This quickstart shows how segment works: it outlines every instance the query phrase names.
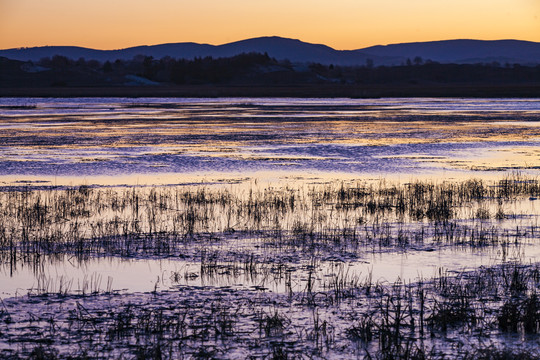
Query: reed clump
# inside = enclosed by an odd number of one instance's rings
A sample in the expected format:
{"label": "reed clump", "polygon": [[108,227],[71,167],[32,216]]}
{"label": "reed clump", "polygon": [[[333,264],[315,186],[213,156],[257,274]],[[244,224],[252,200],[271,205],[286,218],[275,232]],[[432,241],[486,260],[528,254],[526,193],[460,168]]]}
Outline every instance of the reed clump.
{"label": "reed clump", "polygon": [[[47,297],[22,297],[7,299],[0,314],[0,344],[9,340],[21,345],[12,355],[29,358],[35,354],[48,354],[52,358],[81,357],[158,356],[162,358],[220,357],[228,359],[253,356],[295,358],[301,355],[317,359],[349,356],[388,359],[397,355],[404,359],[471,358],[473,353],[484,359],[489,350],[496,356],[524,356],[532,359],[537,345],[534,336],[540,329],[540,302],[536,290],[540,284],[538,266],[508,263],[472,271],[453,273],[442,270],[434,277],[415,282],[373,283],[369,276],[359,281],[349,281],[351,277],[336,267],[336,278],[328,283],[341,288],[316,287],[296,290],[292,294],[243,289],[232,291],[227,287],[198,287],[184,286],[175,291],[141,294],[95,294],[91,296],[51,294]],[[507,342],[507,335],[522,336],[523,343]],[[307,267],[301,270],[306,278],[311,269]],[[8,353],[3,346],[0,355],[6,357]],[[512,284],[511,278],[516,278],[520,285]],[[486,346],[486,339],[493,344]],[[336,295],[336,291],[347,295]]]}
{"label": "reed clump", "polygon": [[[312,358],[326,358],[352,356],[382,359],[438,359],[450,354],[485,356],[483,339],[536,335],[540,332],[539,266],[506,261],[526,246],[536,244],[539,231],[536,214],[530,205],[540,191],[537,180],[514,175],[499,181],[472,180],[449,182],[418,181],[404,184],[381,182],[337,182],[315,185],[269,187],[247,186],[192,186],[111,188],[83,187],[64,189],[10,189],[0,192],[0,263],[4,272],[13,274],[19,266],[31,266],[38,274],[48,262],[83,261],[96,257],[179,259],[192,265],[171,274],[171,289],[143,294],[121,294],[112,290],[111,279],[105,283],[97,274],[77,284],[66,278],[38,277],[38,283],[26,297],[12,298],[0,307],[0,341],[33,345],[8,353],[0,348],[0,356],[99,357],[208,358],[297,358],[305,354]],[[371,253],[424,251],[428,254],[444,247],[469,251],[488,247],[500,252],[503,264],[459,273],[440,270],[437,276],[408,283],[400,280],[390,284],[369,274],[362,276],[350,267]],[[517,354],[516,349],[496,346],[493,354]],[[63,339],[77,339],[77,349],[66,344]],[[448,344],[465,344],[455,349]]]}
{"label": "reed clump", "polygon": [[221,242],[239,238],[262,242],[269,248],[295,248],[311,253],[326,251],[358,252],[361,246],[406,248],[423,244],[453,244],[477,246],[499,245],[517,236],[526,240],[538,233],[537,225],[531,224],[529,229],[511,229],[500,226],[500,222],[509,221],[517,216],[502,208],[539,195],[540,189],[537,180],[514,175],[497,182],[487,183],[481,180],[470,180],[459,182],[417,182],[402,184],[363,182],[339,182],[312,186],[268,188],[244,187],[233,188],[204,186],[144,188],[94,188],[86,186],[70,189],[33,190],[23,189],[0,192],[0,259],[6,264],[39,262],[41,255],[70,254],[80,258],[99,255],[110,255],[128,257],[152,256],[162,257],[180,255],[186,244]]}

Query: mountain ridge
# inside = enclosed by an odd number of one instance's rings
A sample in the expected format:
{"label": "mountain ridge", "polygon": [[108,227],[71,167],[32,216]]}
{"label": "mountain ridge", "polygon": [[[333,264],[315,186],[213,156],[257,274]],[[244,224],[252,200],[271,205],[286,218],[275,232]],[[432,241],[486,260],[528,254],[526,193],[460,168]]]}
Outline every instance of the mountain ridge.
{"label": "mountain ridge", "polygon": [[444,63],[489,63],[493,62],[528,65],[540,65],[540,43],[514,39],[492,40],[460,39],[379,45],[353,50],[337,50],[327,45],[308,43],[300,40],[273,36],[267,36],[242,40],[219,45],[201,44],[193,42],[171,43],[152,45],[145,45],[113,50],[100,50],[76,46],[48,46],[24,48],[17,48],[0,50],[0,56],[15,60],[28,61],[36,61],[44,57],[51,57],[55,55],[61,55],[75,60],[81,57],[101,61],[129,60],[138,55],[151,56],[156,59],[166,57],[192,59],[199,57],[227,57],[250,52],[266,53],[270,56],[279,60],[288,60],[295,63],[314,63],[342,65],[361,65],[372,64],[376,66],[385,65],[399,65],[416,58],[424,61],[429,60]]}

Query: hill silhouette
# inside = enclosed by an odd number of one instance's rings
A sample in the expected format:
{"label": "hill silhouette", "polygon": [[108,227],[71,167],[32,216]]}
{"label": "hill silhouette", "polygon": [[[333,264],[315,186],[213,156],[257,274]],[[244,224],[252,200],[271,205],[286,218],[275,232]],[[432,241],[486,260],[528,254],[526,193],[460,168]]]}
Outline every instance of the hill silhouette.
{"label": "hill silhouette", "polygon": [[49,46],[0,50],[0,56],[15,60],[28,61],[37,61],[45,57],[60,55],[75,60],[81,58],[102,61],[129,60],[136,56],[150,56],[157,60],[167,56],[177,59],[194,59],[200,57],[230,57],[244,53],[265,53],[278,60],[287,60],[298,63],[318,63],[328,65],[356,66],[368,63],[377,66],[392,66],[406,64],[408,60],[419,58],[444,63],[490,63],[494,62],[527,65],[540,64],[540,43],[515,40],[497,40],[493,41],[473,40],[452,40],[382,45],[353,50],[337,50],[325,45],[308,43],[292,39],[277,37],[260,37],[219,45],[191,43],[176,43],[133,47],[115,50],[100,50],[71,46]]}
{"label": "hill silhouette", "polygon": [[502,64],[506,63],[515,64],[513,63],[532,65],[540,63],[540,43],[515,40],[498,40],[492,41],[470,40],[447,40],[443,41],[423,42],[398,44],[383,46],[375,46],[362,49],[361,51],[383,57],[390,57],[413,58],[417,56],[437,62],[462,64],[469,63],[488,63],[496,61]]}

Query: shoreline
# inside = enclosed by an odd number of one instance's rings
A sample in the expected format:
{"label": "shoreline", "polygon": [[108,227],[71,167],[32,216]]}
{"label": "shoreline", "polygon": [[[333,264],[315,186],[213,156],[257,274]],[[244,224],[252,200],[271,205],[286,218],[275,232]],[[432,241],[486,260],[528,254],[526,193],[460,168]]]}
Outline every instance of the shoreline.
{"label": "shoreline", "polygon": [[67,98],[86,97],[202,97],[210,98],[231,97],[285,97],[308,98],[380,98],[385,97],[408,98],[436,97],[441,98],[540,98],[540,83],[527,83],[525,84],[427,84],[369,85],[346,85],[332,84],[310,85],[278,85],[274,86],[226,85],[221,86],[213,85],[160,86],[104,87],[68,87],[0,88],[0,97],[63,97]]}

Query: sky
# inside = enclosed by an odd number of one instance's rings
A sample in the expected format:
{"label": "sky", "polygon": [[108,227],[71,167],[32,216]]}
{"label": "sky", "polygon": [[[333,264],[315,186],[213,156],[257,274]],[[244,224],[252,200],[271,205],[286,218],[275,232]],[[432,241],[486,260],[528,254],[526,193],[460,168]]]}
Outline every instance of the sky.
{"label": "sky", "polygon": [[277,0],[49,0],[0,0],[0,49],[53,45],[72,45],[103,49],[118,49],[132,46],[179,42],[207,43],[216,45],[259,36],[281,36],[313,43],[325,44],[336,49],[357,49],[373,45],[409,42],[455,39],[516,39],[540,42],[540,0]]}

